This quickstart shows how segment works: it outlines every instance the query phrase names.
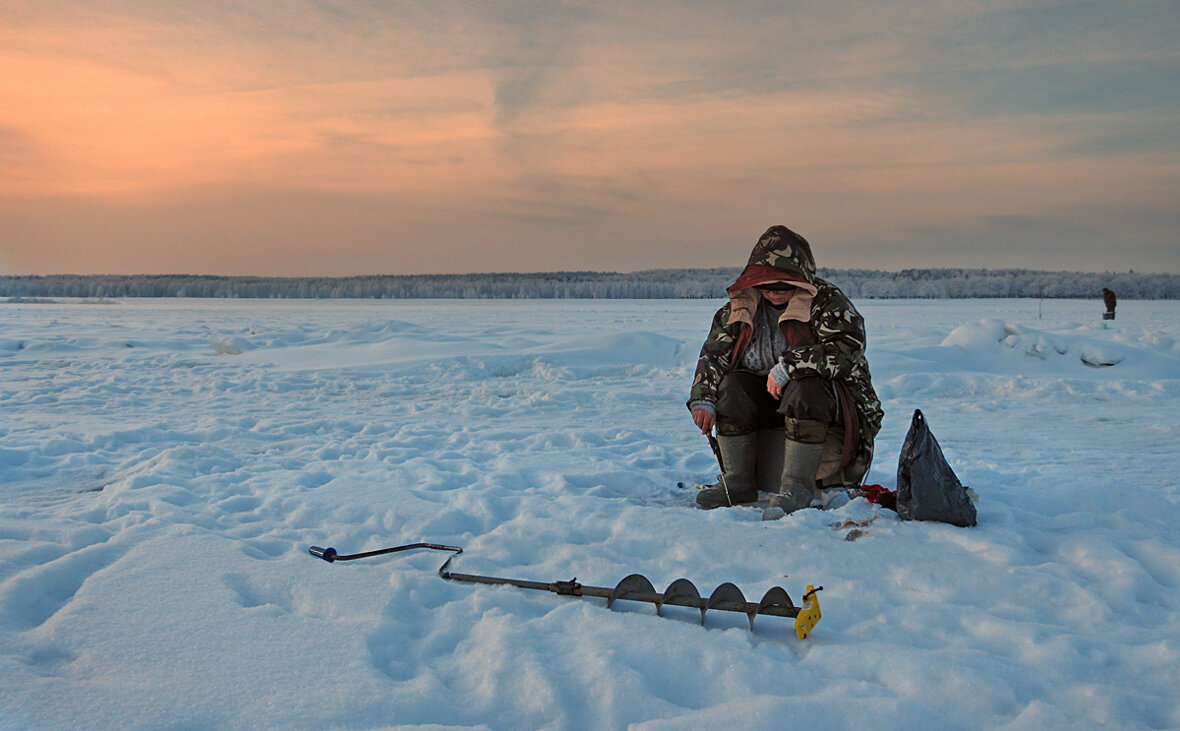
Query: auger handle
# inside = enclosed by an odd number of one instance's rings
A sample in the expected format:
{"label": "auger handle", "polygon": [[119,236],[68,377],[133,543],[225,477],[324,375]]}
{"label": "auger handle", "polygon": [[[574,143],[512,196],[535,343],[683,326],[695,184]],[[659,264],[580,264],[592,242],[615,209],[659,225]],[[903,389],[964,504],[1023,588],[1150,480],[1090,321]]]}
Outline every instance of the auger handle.
{"label": "auger handle", "polygon": [[337,557],[337,551],[331,547],[325,549],[317,546],[312,546],[308,548],[310,555],[319,558],[330,563],[334,562]]}
{"label": "auger handle", "polygon": [[310,555],[324,560],[330,563],[337,561],[346,561],[366,558],[393,553],[417,549],[426,549],[452,551],[456,556],[464,550],[459,547],[430,543],[416,543],[366,552],[346,555],[340,555],[333,547],[325,548],[311,546],[308,550]]}

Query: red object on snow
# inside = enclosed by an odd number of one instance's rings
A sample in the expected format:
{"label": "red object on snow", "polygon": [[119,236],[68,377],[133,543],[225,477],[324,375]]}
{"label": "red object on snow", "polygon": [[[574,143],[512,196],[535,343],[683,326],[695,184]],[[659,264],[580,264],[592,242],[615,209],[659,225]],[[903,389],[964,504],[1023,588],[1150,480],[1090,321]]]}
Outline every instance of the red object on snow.
{"label": "red object on snow", "polygon": [[896,492],[888,489],[879,484],[871,484],[867,485],[863,485],[859,488],[863,493],[864,497],[871,502],[896,511],[897,509],[897,496]]}

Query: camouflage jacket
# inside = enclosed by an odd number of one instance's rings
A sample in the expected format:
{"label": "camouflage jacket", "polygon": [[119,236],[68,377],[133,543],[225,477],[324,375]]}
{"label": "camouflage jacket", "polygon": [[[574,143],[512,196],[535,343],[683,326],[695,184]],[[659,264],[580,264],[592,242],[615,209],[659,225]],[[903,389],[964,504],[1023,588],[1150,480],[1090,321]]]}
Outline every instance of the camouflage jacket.
{"label": "camouflage jacket", "polygon": [[863,318],[839,288],[817,276],[809,245],[802,237],[782,226],[774,226],[760,238],[743,273],[729,290],[730,301],[717,312],[700,354],[688,404],[703,402],[715,404],[721,379],[737,366],[751,335],[753,314],[762,298],[754,286],[774,282],[786,282],[798,288],[779,323],[784,332],[793,327],[797,333],[787,335],[790,344],[778,358],[792,379],[816,376],[834,381],[844,400],[855,407],[856,424],[848,425],[855,433],[854,453],[871,460],[874,438],[880,427],[883,414],[879,400],[873,388],[865,354],[866,340]]}

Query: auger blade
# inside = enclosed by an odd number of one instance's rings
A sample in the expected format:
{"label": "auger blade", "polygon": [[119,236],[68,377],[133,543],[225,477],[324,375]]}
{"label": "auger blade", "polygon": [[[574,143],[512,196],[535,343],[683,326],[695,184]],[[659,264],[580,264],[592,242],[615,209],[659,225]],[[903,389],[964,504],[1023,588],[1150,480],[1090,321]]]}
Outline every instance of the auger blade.
{"label": "auger blade", "polygon": [[732,583],[726,582],[716,588],[707,601],[706,606],[707,609],[717,609],[725,611],[743,611],[740,607],[746,603],[744,596],[738,587]]}
{"label": "auger blade", "polygon": [[771,614],[772,612],[767,610],[771,607],[788,611],[793,610],[797,611],[790,597],[782,587],[775,586],[768,590],[759,603],[758,608],[758,614]]}
{"label": "auger blade", "polygon": [[730,582],[726,582],[716,588],[706,603],[706,609],[716,609],[724,611],[733,611],[747,614],[751,630],[753,626],[753,620],[757,610],[751,610],[742,593],[738,587]]}
{"label": "auger blade", "polygon": [[658,614],[659,597],[652,584],[647,578],[639,574],[631,574],[618,583],[608,598],[607,605],[608,609],[618,599],[628,599],[636,601],[647,601],[657,604],[657,612]]}
{"label": "auger blade", "polygon": [[672,605],[699,608],[701,616],[701,622],[703,626],[706,610],[704,604],[696,587],[692,582],[684,578],[680,578],[673,582],[663,594],[662,603],[656,607],[658,615],[662,605]]}

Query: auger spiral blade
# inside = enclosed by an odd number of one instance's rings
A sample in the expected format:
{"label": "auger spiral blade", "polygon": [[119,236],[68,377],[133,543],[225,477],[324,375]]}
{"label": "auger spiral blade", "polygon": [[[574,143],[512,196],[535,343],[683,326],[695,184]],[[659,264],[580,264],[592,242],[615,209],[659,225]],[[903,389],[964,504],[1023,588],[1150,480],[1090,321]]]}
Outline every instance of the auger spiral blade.
{"label": "auger spiral blade", "polygon": [[608,609],[618,599],[638,601],[649,601],[657,604],[657,614],[660,601],[656,600],[661,596],[656,593],[653,585],[647,578],[639,574],[631,574],[619,582],[609,595],[607,603]]}
{"label": "auger spiral blade", "polygon": [[704,624],[706,609],[701,604],[701,598],[699,592],[693,583],[687,579],[681,578],[673,582],[663,594],[661,603],[656,606],[658,615],[662,606],[667,605],[681,606],[699,608],[701,616],[701,624]]}
{"label": "auger spiral blade", "polygon": [[705,609],[712,609],[726,611],[741,612],[747,614],[751,631],[753,627],[754,612],[749,611],[745,597],[737,586],[730,582],[726,582],[716,588],[707,601]]}
{"label": "auger spiral blade", "polygon": [[663,594],[657,591],[651,581],[641,574],[628,575],[613,588],[582,585],[574,581],[547,584],[511,579],[494,579],[458,574],[446,574],[444,578],[482,583],[502,583],[524,588],[545,588],[557,594],[600,597],[606,598],[608,609],[618,601],[633,601],[650,603],[656,606],[657,615],[661,615],[663,606],[680,606],[700,609],[702,626],[708,610],[726,611],[746,614],[752,631],[755,617],[761,615],[795,618],[796,635],[801,639],[806,637],[819,619],[819,605],[814,593],[820,590],[809,585],[804,608],[796,607],[788,593],[780,586],[771,587],[758,603],[748,602],[737,585],[727,582],[717,587],[707,599],[702,597],[694,584],[686,578],[676,579]]}

